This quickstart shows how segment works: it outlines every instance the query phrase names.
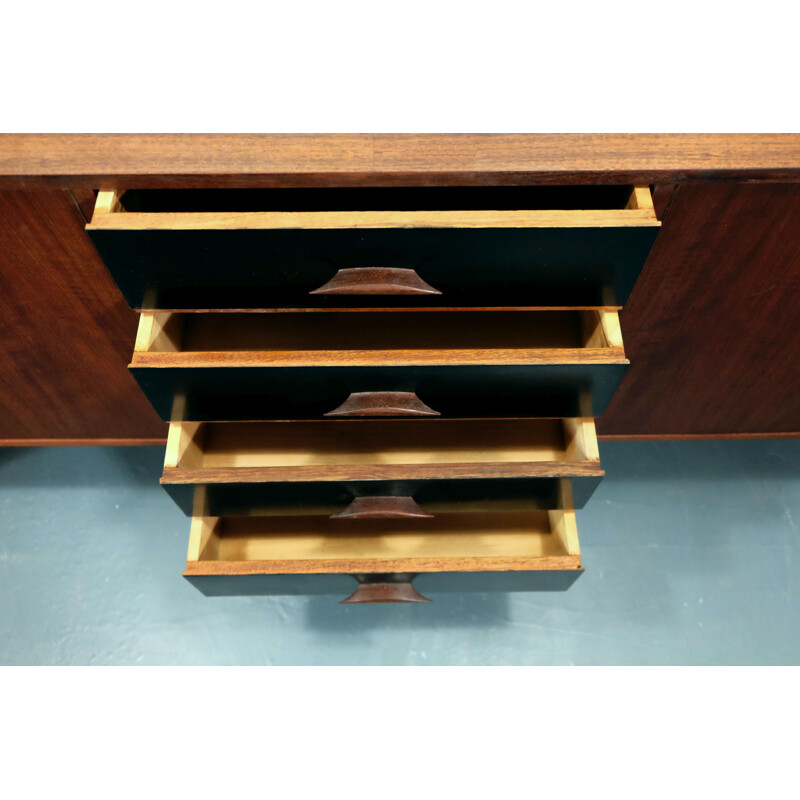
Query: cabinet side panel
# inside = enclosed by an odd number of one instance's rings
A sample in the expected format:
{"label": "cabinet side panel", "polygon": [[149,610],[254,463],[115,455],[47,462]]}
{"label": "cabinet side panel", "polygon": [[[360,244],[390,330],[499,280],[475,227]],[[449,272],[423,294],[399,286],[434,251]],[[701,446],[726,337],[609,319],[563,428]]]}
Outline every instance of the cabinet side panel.
{"label": "cabinet side panel", "polygon": [[631,366],[597,428],[600,436],[663,437],[800,433],[800,266],[800,185],[690,184],[679,186],[665,215],[662,230],[629,301],[619,316]]}
{"label": "cabinet side panel", "polygon": [[3,298],[0,319],[0,439],[8,443],[51,439],[53,444],[69,440],[153,441],[166,439],[166,430],[127,369],[137,325],[137,315],[128,308],[85,233],[83,215],[68,191],[0,191],[0,292]]}

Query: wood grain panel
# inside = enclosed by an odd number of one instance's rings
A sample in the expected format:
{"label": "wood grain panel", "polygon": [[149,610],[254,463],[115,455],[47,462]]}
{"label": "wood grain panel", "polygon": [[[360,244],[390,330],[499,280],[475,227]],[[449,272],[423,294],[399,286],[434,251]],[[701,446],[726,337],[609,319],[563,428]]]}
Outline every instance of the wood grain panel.
{"label": "wood grain panel", "polygon": [[659,226],[653,208],[629,210],[481,211],[407,211],[319,212],[147,213],[94,214],[88,230],[282,230],[286,229],[331,230],[353,230],[399,228],[454,228],[458,229],[553,228],[636,227]]}
{"label": "wood grain panel", "polygon": [[[179,468],[165,467],[161,481],[164,484],[215,484],[234,483],[340,481],[379,481],[502,478],[531,478],[604,476],[598,460],[568,462],[557,460],[544,460],[474,461],[465,457],[463,462],[445,461],[439,464],[432,458],[433,463],[386,464],[382,463],[315,463],[285,466],[254,466]],[[417,429],[408,431],[410,438]]]}
{"label": "wood grain panel", "polygon": [[0,136],[0,186],[11,188],[54,186],[66,188],[126,188],[406,185],[505,185],[539,183],[655,183],[738,179],[800,181],[800,137],[796,134],[126,134],[7,134]]}
{"label": "wood grain panel", "polygon": [[355,558],[301,560],[225,561],[210,561],[188,562],[183,576],[202,575],[251,575],[296,573],[301,574],[351,573],[440,572],[453,571],[460,572],[481,571],[582,570],[580,556],[566,555],[546,555],[529,557],[496,556],[437,558],[406,558],[401,556],[381,559]]}
{"label": "wood grain panel", "polygon": [[619,347],[579,348],[522,348],[516,349],[392,350],[328,351],[321,350],[295,351],[219,351],[166,353],[158,352],[134,353],[130,367],[157,369],[175,367],[188,369],[213,367],[232,368],[265,367],[359,367],[488,365],[627,364],[624,348]]}
{"label": "wood grain panel", "polygon": [[694,178],[766,178],[772,169],[764,169],[768,163],[777,168],[772,177],[791,174],[797,179],[800,165],[800,136],[792,134],[502,134],[377,134],[374,143],[376,168],[402,174],[428,173],[433,166],[440,175],[455,174],[482,182],[525,183],[617,183],[625,176],[632,182],[649,183],[679,182]]}
{"label": "wood grain panel", "polygon": [[18,440],[99,440],[164,440],[166,430],[125,367],[136,335],[137,315],[128,308],[83,230],[84,220],[69,191],[25,192],[0,191],[0,292],[3,300],[0,321],[0,438],[5,445]]}
{"label": "wood grain panel", "polygon": [[800,430],[800,187],[789,185],[686,185],[679,187],[666,214],[661,233],[629,301],[620,316],[630,367],[597,429],[603,436],[716,436],[732,434],[786,434]]}
{"label": "wood grain panel", "polygon": [[653,187],[652,193],[652,200],[656,216],[658,220],[662,220],[670,203],[677,186],[673,184],[663,184]]}
{"label": "wood grain panel", "polygon": [[73,200],[80,210],[82,215],[87,223],[91,221],[96,204],[96,197],[95,192],[90,189],[76,189],[70,191]]}

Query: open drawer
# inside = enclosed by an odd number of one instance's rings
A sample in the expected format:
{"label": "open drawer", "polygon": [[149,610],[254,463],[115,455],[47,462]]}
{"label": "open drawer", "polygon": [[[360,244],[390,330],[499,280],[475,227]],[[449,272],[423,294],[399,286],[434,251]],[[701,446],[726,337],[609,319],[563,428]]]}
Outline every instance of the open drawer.
{"label": "open drawer", "polygon": [[196,313],[142,312],[131,369],[157,412],[166,420],[177,418],[191,420],[305,419],[333,416],[557,417],[601,415],[627,367],[617,311],[594,309],[545,311],[417,311],[413,312],[327,311],[304,313]]}
{"label": "open drawer", "polygon": [[500,307],[621,306],[627,299],[659,230],[649,188],[625,186],[526,187],[456,187],[241,190],[153,190],[100,192],[87,232],[132,308],[227,309],[333,307]]}
{"label": "open drawer", "polygon": [[411,580],[419,592],[454,591],[526,591],[567,589],[582,571],[574,511],[568,507],[562,510],[491,513],[451,513],[424,520],[374,520],[330,519],[321,516],[195,517],[192,521],[185,577],[206,595],[291,594],[351,594],[349,602],[404,602],[424,600],[411,585]]}
{"label": "open drawer", "polygon": [[480,420],[342,420],[305,422],[171,423],[162,483],[184,512],[196,516],[290,514],[286,507],[300,506],[306,514],[373,519],[393,517],[417,519],[446,512],[456,505],[463,510],[511,510],[523,502],[525,508],[560,509],[560,478],[572,478],[576,497],[568,502],[582,507],[602,477],[593,419],[562,419]]}

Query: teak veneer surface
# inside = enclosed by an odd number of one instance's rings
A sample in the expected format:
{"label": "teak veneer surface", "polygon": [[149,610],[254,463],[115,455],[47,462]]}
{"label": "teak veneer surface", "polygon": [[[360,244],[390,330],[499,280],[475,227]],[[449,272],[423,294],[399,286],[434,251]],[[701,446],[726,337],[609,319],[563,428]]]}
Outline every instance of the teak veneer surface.
{"label": "teak veneer surface", "polygon": [[118,188],[221,187],[456,185],[606,183],[675,183],[690,180],[800,180],[800,137],[796,134],[5,134],[0,137],[0,187]]}
{"label": "teak veneer surface", "polygon": [[626,211],[442,211],[424,212],[410,211],[320,212],[276,213],[254,212],[171,214],[127,214],[95,215],[86,230],[160,230],[315,229],[458,228],[557,228],[630,227],[656,226],[660,225],[652,210],[637,209]]}
{"label": "teak veneer surface", "polygon": [[99,443],[118,444],[127,442],[152,443],[166,436],[166,425],[159,419],[126,368],[137,327],[137,314],[129,309],[83,229],[86,222],[69,191],[0,191],[0,292],[3,298],[0,319],[0,438],[3,444],[29,443]]}
{"label": "teak veneer surface", "polygon": [[800,189],[797,185],[725,185],[687,185],[678,187],[665,216],[662,230],[633,292],[620,317],[631,365],[597,428],[601,435],[676,437],[800,433]]}

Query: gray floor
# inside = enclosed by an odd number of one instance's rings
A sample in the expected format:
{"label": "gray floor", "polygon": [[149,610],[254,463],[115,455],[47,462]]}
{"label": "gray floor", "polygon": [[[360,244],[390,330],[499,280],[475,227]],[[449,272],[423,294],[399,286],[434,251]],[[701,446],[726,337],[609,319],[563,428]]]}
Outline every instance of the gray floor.
{"label": "gray floor", "polygon": [[0,450],[0,664],[797,664],[800,660],[800,593],[795,570],[800,560],[800,440],[778,441],[602,444],[601,456],[608,475],[578,520],[585,573],[566,594],[433,595],[434,603],[418,605],[340,606],[333,597],[206,599],[180,577],[185,561],[189,524],[158,485],[163,448],[53,448]]}

